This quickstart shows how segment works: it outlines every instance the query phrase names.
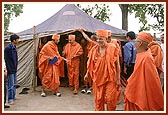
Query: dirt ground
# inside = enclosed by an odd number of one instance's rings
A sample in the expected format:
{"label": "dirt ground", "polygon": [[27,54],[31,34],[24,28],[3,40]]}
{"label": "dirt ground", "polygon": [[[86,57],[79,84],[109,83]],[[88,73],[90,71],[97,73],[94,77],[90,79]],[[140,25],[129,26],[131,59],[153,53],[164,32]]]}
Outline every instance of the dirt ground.
{"label": "dirt ground", "polygon": [[[70,91],[68,87],[60,87],[60,91],[62,95],[61,97],[54,96],[52,91],[47,91],[47,97],[41,97],[40,95],[41,91],[41,87],[39,85],[34,92],[32,89],[28,90],[28,94],[18,94],[22,91],[23,87],[21,87],[17,88],[17,99],[15,100],[15,104],[10,106],[11,107],[3,110],[2,111],[2,112],[7,113],[14,113],[18,112],[21,113],[25,113],[44,112],[52,112],[56,113],[61,112],[79,112],[94,112],[94,101],[93,94],[83,94],[80,92],[81,90],[80,88],[79,91],[77,95],[74,95],[72,91]],[[123,92],[124,88],[122,88],[122,94],[120,98],[120,102],[117,105],[116,111],[123,111],[124,107],[123,98]]]}

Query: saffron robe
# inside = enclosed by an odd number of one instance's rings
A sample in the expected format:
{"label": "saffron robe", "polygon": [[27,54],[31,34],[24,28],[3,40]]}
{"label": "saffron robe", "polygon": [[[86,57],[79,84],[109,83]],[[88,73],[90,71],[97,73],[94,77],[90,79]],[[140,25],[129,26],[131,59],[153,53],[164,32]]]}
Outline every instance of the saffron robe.
{"label": "saffron robe", "polygon": [[163,58],[163,54],[160,44],[154,41],[152,41],[149,45],[149,47],[151,51],[152,55],[154,59],[154,62],[157,68],[159,74],[159,76],[162,71],[163,71],[162,64]]}
{"label": "saffron robe", "polygon": [[[90,50],[96,45],[97,45],[97,42],[93,41],[88,41],[86,48],[87,50],[86,49],[87,55],[87,60],[88,62],[88,55]],[[88,84],[88,82],[91,87],[92,85],[92,80],[90,76],[90,74],[88,74],[88,78],[86,80],[84,84]],[[86,63],[86,70],[87,68],[87,62]]]}
{"label": "saffron robe", "polygon": [[[52,91],[57,92],[58,90],[58,88],[60,84],[59,77],[64,77],[64,63],[63,59],[60,55],[58,51],[57,45],[52,41],[49,41],[48,43],[44,45],[39,54],[39,73],[42,84],[43,87],[49,89],[54,90]],[[53,64],[49,64],[49,59],[55,56],[59,59],[58,60],[57,62]]]}
{"label": "saffron robe", "polygon": [[115,62],[118,58],[118,49],[114,46],[116,45],[107,44],[107,46],[103,55],[100,56],[98,52],[98,45],[95,45],[91,50],[89,53],[88,57],[89,57],[87,64],[88,71],[93,81],[93,90],[95,102],[95,110],[98,111],[103,111],[104,109],[104,105],[106,102],[107,106],[107,110],[115,110],[118,98],[117,97],[117,86],[116,81],[117,83],[116,73],[116,69]]}
{"label": "saffron robe", "polygon": [[133,73],[132,74],[128,80],[128,83],[125,90],[124,94],[125,106],[125,110],[128,111],[135,111],[139,110],[144,111],[148,111],[163,110],[164,104],[163,94],[161,86],[160,81],[154,61],[150,51],[149,49],[148,51],[140,53],[137,53],[136,58],[136,60]]}
{"label": "saffron robe", "polygon": [[71,43],[67,43],[65,47],[64,48],[63,53],[64,53],[67,60],[68,60],[67,65],[68,73],[69,85],[71,86],[75,86],[75,88],[78,88],[79,86],[79,68],[80,58],[79,56],[83,54],[83,50],[80,44],[76,42],[72,43],[71,45]]}

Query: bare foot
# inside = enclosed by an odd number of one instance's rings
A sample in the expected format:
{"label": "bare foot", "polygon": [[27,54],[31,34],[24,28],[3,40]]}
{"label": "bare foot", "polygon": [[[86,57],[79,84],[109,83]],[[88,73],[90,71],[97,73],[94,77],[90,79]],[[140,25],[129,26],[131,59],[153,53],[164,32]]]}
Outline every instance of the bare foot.
{"label": "bare foot", "polygon": [[79,94],[78,93],[77,89],[74,89],[73,93],[75,94]]}
{"label": "bare foot", "polygon": [[12,102],[8,102],[8,104],[13,105],[14,105],[14,101],[10,101]]}

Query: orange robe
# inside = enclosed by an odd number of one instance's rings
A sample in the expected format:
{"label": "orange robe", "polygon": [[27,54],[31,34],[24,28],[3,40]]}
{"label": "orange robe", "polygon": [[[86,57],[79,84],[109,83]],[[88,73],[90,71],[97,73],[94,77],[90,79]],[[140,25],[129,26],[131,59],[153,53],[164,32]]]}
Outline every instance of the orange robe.
{"label": "orange robe", "polygon": [[90,41],[89,43],[89,40],[86,47],[87,51],[87,55],[89,52],[93,47],[94,46],[98,43],[94,41]]}
{"label": "orange robe", "polygon": [[[65,47],[64,48],[63,53],[64,53],[67,60],[68,60],[67,65],[68,72],[69,86],[75,86],[75,88],[78,88],[79,86],[79,68],[80,58],[79,56],[83,54],[83,50],[80,44],[76,42],[72,43],[71,45],[71,43],[67,43]],[[77,57],[73,58],[74,56],[78,55]]]}
{"label": "orange robe", "polygon": [[[88,56],[89,52],[97,43],[98,42],[92,41],[89,42],[89,40],[86,47],[87,51],[86,49],[87,53],[87,59],[88,61]],[[84,81],[85,83],[83,84],[88,84],[89,82],[89,87],[93,86],[92,85],[92,80],[90,74],[88,74],[88,77],[86,81]],[[86,65],[87,67],[87,62]],[[85,71],[85,73],[86,73],[86,72]]]}
{"label": "orange robe", "polygon": [[120,66],[121,66],[123,61],[122,56],[122,52],[121,48],[122,50],[121,42],[119,40],[115,39],[111,39],[111,43],[114,43],[119,50],[119,54]]}
{"label": "orange robe", "polygon": [[151,54],[150,50],[147,51],[142,53],[138,53],[136,56],[136,60],[135,64],[134,71],[128,80],[128,83],[125,90],[124,94],[125,106],[125,110],[128,111],[139,111],[137,110],[146,111],[163,110],[164,104],[163,94],[161,86],[159,77],[157,72],[156,67],[154,63],[153,58]]}
{"label": "orange robe", "polygon": [[98,52],[98,45],[95,45],[91,50],[89,53],[88,57],[89,57],[87,64],[88,71],[93,81],[93,90],[95,102],[95,110],[98,111],[103,111],[104,109],[104,105],[106,102],[107,106],[107,110],[114,110],[116,109],[117,99],[117,87],[116,82],[117,80],[116,75],[116,71],[115,62],[118,58],[118,49],[113,45],[108,44],[105,50],[105,52],[103,56],[100,56]]}
{"label": "orange robe", "polygon": [[154,59],[154,62],[157,68],[159,74],[159,76],[162,71],[163,71],[162,64],[163,58],[163,54],[160,44],[154,41],[152,41],[149,45],[149,47],[151,50],[152,55]]}
{"label": "orange robe", "polygon": [[[40,52],[39,57],[39,72],[42,83],[42,86],[45,88],[53,90],[55,92],[59,91],[58,90],[58,88],[60,84],[59,77],[64,77],[64,63],[63,59],[60,55],[58,51],[57,45],[52,41],[50,41],[45,45],[44,45]],[[55,55],[58,59],[59,60],[55,63],[51,65],[50,63],[49,65],[49,58],[54,57]]]}
{"label": "orange robe", "polygon": [[87,46],[86,41],[82,40],[81,39],[81,43],[80,43],[84,53],[80,56],[80,70],[79,74],[81,77],[80,81],[78,82],[84,83],[84,75],[86,74],[87,68],[87,53],[86,44]]}

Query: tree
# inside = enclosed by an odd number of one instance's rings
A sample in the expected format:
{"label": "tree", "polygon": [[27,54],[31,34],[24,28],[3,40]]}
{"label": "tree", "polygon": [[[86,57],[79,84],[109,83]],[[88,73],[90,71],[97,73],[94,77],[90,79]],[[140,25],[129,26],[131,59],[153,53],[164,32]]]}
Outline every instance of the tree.
{"label": "tree", "polygon": [[110,17],[111,13],[110,12],[109,5],[103,4],[98,4],[100,5],[96,4],[93,6],[88,5],[87,7],[83,8],[82,8],[80,4],[77,4],[77,8],[78,7],[84,11],[84,12],[93,17],[96,19],[100,20],[104,22],[106,21],[110,21]]}
{"label": "tree", "polygon": [[[147,31],[152,29],[155,30],[160,30],[164,28],[164,5],[162,4],[119,4],[120,9],[121,7],[122,15],[126,15],[124,16],[122,16],[122,20],[125,20],[125,21],[122,21],[123,23],[122,22],[123,28],[121,28],[127,30],[128,28],[128,26],[124,26],[124,25],[128,25],[128,21],[126,21],[126,19],[128,19],[128,14],[129,13],[131,13],[129,14],[135,13],[135,18],[138,18],[139,19],[139,23],[142,24],[142,25],[139,30],[139,31],[143,31],[143,30]],[[155,21],[154,23],[150,21],[150,18],[156,19],[156,23]],[[127,12],[122,9],[128,10],[127,11],[129,12],[127,14],[124,13],[126,13]]]}
{"label": "tree", "polygon": [[119,4],[120,10],[121,8],[122,16],[122,29],[127,30],[128,30],[128,6],[130,5],[126,4]]}
{"label": "tree", "polygon": [[8,29],[10,22],[13,18],[13,17],[17,17],[18,16],[22,13],[23,13],[23,12],[22,8],[23,10],[23,4],[4,4],[4,31],[7,32],[8,30]]}

